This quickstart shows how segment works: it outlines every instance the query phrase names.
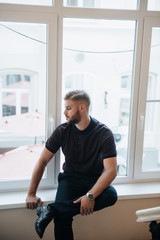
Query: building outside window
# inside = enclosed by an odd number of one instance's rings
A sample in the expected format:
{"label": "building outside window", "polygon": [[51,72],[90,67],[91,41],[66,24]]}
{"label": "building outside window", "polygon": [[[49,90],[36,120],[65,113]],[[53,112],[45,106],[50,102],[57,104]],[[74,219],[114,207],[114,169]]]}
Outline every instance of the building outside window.
{"label": "building outside window", "polygon": [[[1,75],[2,81],[1,79],[2,86],[1,86],[2,106],[2,112],[1,114],[3,117],[12,115],[16,115],[30,111],[29,110],[29,101],[31,93],[30,89],[31,85],[31,76],[29,75],[15,74],[14,73],[12,74],[6,73],[8,74],[3,74]],[[31,100],[30,100],[30,101],[34,102]]]}

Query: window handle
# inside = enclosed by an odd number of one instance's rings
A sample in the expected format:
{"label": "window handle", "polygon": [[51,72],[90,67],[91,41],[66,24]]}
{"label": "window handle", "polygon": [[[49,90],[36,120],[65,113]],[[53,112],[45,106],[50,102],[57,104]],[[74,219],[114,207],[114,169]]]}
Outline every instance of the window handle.
{"label": "window handle", "polygon": [[51,117],[49,118],[49,122],[48,127],[49,125],[48,132],[48,136],[50,136],[53,132],[53,131],[55,128],[55,122],[53,117]]}
{"label": "window handle", "polygon": [[143,130],[144,124],[144,115],[140,115],[139,124],[139,129],[142,130]]}

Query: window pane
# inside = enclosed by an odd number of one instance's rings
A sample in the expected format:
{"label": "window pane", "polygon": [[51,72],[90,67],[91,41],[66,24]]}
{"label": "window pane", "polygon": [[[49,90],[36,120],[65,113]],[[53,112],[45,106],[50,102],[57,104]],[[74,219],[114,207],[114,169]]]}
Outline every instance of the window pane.
{"label": "window pane", "polygon": [[40,154],[44,144],[45,135],[46,82],[46,59],[47,41],[46,37],[47,33],[47,25],[43,24],[6,22],[0,22],[0,73],[0,180],[11,179],[29,179],[31,176],[35,162]]}
{"label": "window pane", "polygon": [[64,6],[71,7],[76,7],[93,8],[98,8],[115,9],[129,9],[134,10],[138,9],[138,0],[104,0],[64,0]]}
{"label": "window pane", "polygon": [[34,5],[41,5],[50,6],[54,5],[54,0],[0,0],[0,3],[4,3],[19,4]]}
{"label": "window pane", "polygon": [[158,0],[148,0],[148,10],[155,11],[160,11],[160,1]]}
{"label": "window pane", "polygon": [[142,170],[145,171],[155,171],[160,170],[160,140],[159,142],[160,136],[160,124],[159,126],[160,118],[160,90],[159,92],[160,86],[160,71],[159,67],[160,55],[160,28],[153,27],[152,31],[151,52],[150,58],[149,75],[148,80],[147,105],[146,115],[145,126],[144,142],[143,151],[143,161]]}
{"label": "window pane", "polygon": [[[136,22],[134,21],[111,20],[79,19],[71,19],[64,19],[63,40],[63,78],[62,91],[64,96],[66,92],[75,89],[83,89],[88,92],[91,98],[91,102],[90,115],[95,118],[104,123],[111,128],[114,134],[118,152],[118,175],[127,175],[128,139],[131,97],[132,76],[133,66],[134,44]],[[65,119],[62,112],[62,121],[65,121]]]}

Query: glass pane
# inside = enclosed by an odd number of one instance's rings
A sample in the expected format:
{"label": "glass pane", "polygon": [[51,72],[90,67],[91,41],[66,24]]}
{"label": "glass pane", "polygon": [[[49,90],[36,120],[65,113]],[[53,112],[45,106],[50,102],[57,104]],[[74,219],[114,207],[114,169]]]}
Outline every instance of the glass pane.
{"label": "glass pane", "polygon": [[[63,39],[63,81],[62,88],[63,96],[69,91],[75,89],[83,89],[88,92],[91,98],[91,102],[90,115],[95,118],[104,123],[111,128],[114,134],[118,152],[118,175],[127,175],[128,136],[129,121],[130,115],[131,93],[133,65],[135,31],[136,23],[135,21],[110,20],[80,19],[73,19],[65,18],[64,20]],[[62,111],[62,121],[65,121],[65,119]]]}
{"label": "glass pane", "polygon": [[0,22],[0,73],[0,180],[11,179],[30,179],[34,166],[38,158],[44,145],[45,137],[45,125],[46,91],[46,61],[47,41],[46,37],[47,33],[47,25],[45,24],[5,22]]}
{"label": "glass pane", "polygon": [[148,0],[148,10],[155,11],[160,11],[160,1],[158,0]]}
{"label": "glass pane", "polygon": [[76,7],[93,8],[97,8],[114,9],[124,9],[124,10],[128,9],[132,10],[136,10],[138,9],[138,5],[139,1],[137,0],[103,0],[64,0],[64,6],[69,7]]}
{"label": "glass pane", "polygon": [[147,104],[145,124],[144,142],[143,151],[143,161],[142,170],[145,171],[155,171],[160,170],[160,140],[159,142],[160,136],[160,124],[159,126],[160,118],[160,90],[159,92],[160,86],[160,70],[159,66],[160,56],[160,28],[155,27],[153,28],[152,29],[152,37],[150,55],[150,64],[149,68],[148,85],[147,100],[146,104]]}
{"label": "glass pane", "polygon": [[0,3],[4,3],[17,4],[33,5],[41,5],[50,6],[54,5],[54,0],[0,0]]}

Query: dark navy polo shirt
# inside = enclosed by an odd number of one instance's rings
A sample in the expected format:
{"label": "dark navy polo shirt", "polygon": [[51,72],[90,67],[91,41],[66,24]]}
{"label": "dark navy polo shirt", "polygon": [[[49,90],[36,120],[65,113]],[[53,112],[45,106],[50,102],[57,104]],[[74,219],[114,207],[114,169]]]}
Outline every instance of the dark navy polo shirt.
{"label": "dark navy polo shirt", "polygon": [[70,123],[64,123],[58,126],[52,134],[48,139],[46,143],[46,147],[50,152],[56,153],[61,146],[62,150],[65,157],[65,161],[63,167],[64,172],[77,173],[84,175],[91,176],[98,176],[102,174],[103,168],[103,159],[112,157],[116,157],[116,148],[113,135],[110,129],[105,125],[93,118],[92,117],[89,125],[86,129],[82,131],[78,130],[74,124]]}

